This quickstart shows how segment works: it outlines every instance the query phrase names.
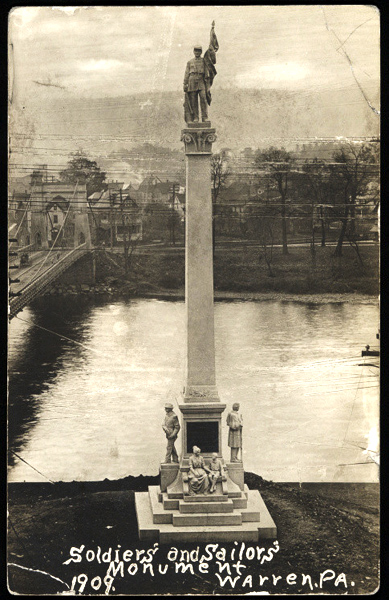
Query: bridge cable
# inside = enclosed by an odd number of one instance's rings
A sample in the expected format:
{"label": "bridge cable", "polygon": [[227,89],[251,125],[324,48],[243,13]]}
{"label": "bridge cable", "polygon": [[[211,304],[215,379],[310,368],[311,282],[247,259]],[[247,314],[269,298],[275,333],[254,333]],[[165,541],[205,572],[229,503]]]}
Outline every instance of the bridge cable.
{"label": "bridge cable", "polygon": [[[364,388],[360,388],[360,385],[362,377],[364,370],[364,363],[361,368],[360,376],[358,381],[357,386],[356,392],[354,397],[352,406],[347,426],[342,445],[347,442],[347,437],[352,417],[354,410],[357,397],[359,390]],[[365,357],[363,363],[367,362],[366,361],[366,358]],[[371,386],[374,387],[379,387],[377,386]]]}
{"label": "bridge cable", "polygon": [[63,335],[39,325],[29,320],[24,319],[17,315],[15,315],[15,319],[16,318],[28,324],[52,334],[62,339],[69,341],[101,356],[105,358],[112,358],[111,356],[104,353],[92,347],[86,345],[82,343]]}
{"label": "bridge cable", "polygon": [[8,451],[16,456],[22,461],[30,467],[41,475],[51,483],[54,484],[56,483],[50,479],[37,469],[30,464],[29,462],[24,459],[14,451],[10,449]]}

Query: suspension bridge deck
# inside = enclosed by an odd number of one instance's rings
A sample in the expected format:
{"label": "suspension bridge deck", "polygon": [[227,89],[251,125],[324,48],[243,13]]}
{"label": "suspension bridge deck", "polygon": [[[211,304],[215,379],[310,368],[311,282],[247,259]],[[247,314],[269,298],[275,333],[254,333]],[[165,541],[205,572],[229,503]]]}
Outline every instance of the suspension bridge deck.
{"label": "suspension bridge deck", "polygon": [[9,306],[9,318],[11,319],[28,304],[37,297],[55,280],[66,270],[78,260],[87,253],[91,251],[85,243],[72,250],[67,249],[55,250],[51,253],[46,251],[38,251],[31,254],[31,264],[26,267],[20,266],[12,271],[11,279],[19,279],[18,283],[12,283],[12,291],[13,295],[10,299]]}

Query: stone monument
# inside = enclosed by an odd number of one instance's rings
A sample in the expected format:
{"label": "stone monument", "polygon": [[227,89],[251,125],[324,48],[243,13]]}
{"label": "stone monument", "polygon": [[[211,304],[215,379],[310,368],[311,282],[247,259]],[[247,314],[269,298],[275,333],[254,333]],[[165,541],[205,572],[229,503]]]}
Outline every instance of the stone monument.
{"label": "stone monument", "polygon": [[[179,464],[168,460],[160,465],[160,486],[150,486],[147,492],[135,494],[139,536],[141,540],[157,541],[161,543],[188,542],[256,541],[260,538],[275,538],[277,533],[275,525],[258,491],[248,489],[244,482],[243,462],[236,457],[242,445],[242,415],[227,416],[230,431],[232,461],[224,462],[222,443],[222,414],[227,406],[220,401],[216,384],[215,361],[212,225],[211,168],[212,144],[217,138],[209,120],[207,107],[211,102],[210,90],[215,74],[216,52],[219,47],[212,22],[209,48],[202,59],[200,45],[194,48],[195,58],[188,61],[184,77],[184,116],[187,126],[182,132],[186,158],[186,233],[185,288],[186,320],[186,370],[182,401],[179,405],[182,419],[181,434],[181,455]],[[199,100],[201,111],[201,123],[199,119]],[[240,430],[231,434],[236,425]]]}

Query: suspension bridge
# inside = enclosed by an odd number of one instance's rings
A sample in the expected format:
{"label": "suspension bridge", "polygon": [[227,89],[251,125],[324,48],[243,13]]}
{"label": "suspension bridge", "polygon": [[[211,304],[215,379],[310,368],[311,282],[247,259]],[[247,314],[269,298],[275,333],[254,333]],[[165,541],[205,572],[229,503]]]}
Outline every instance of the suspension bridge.
{"label": "suspension bridge", "polygon": [[12,276],[11,280],[12,290],[10,294],[9,309],[9,320],[14,317],[26,306],[33,300],[42,294],[58,277],[83,256],[89,252],[93,252],[93,248],[87,248],[85,242],[77,247],[72,249],[56,249],[50,254],[44,251],[31,252],[31,264],[26,268],[21,265],[9,265],[17,267],[12,272]]}
{"label": "suspension bridge", "polygon": [[[50,231],[52,236],[54,231],[56,236],[49,241],[47,217],[47,206],[54,204],[59,204],[66,199],[58,194],[59,190],[63,194],[64,184],[55,183],[45,186],[53,188],[50,195],[45,190],[44,185],[41,181],[34,184],[30,197],[23,210],[23,214],[18,223],[14,223],[9,229],[9,319],[15,317],[23,308],[40,295],[56,280],[82,257],[89,253],[93,253],[88,215],[86,211],[86,204],[83,200],[83,193],[86,199],[86,190],[85,186],[80,190],[77,182],[67,204],[67,208],[61,226]],[[80,194],[80,200],[75,205],[77,190]],[[64,242],[64,235],[66,231],[66,246]],[[23,242],[27,239],[28,243]]]}

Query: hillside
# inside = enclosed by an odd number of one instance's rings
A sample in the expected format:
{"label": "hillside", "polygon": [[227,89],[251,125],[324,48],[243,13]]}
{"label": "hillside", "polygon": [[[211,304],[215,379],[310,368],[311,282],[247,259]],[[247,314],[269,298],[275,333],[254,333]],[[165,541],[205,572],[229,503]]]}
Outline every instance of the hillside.
{"label": "hillside", "polygon": [[[94,155],[107,156],[110,152],[132,147],[144,142],[156,143],[174,149],[181,149],[180,132],[185,125],[183,118],[183,94],[179,92],[160,92],[119,96],[115,98],[81,98],[71,97],[68,91],[46,89],[45,93],[40,92],[30,98],[23,109],[23,117],[19,117],[21,110],[15,112],[15,130],[21,132],[29,128],[30,140],[17,142],[27,147],[29,141],[38,136],[34,144],[37,149],[33,156],[34,162],[44,162],[50,150],[50,163],[59,161],[69,150],[81,147]],[[259,147],[269,145],[274,138],[282,138],[286,144],[308,137],[332,137],[339,136],[354,137],[379,135],[379,118],[367,104],[358,88],[332,89],[315,89],[303,92],[293,92],[274,89],[244,90],[236,88],[222,90],[215,84],[210,112],[212,124],[217,127],[218,141],[215,145],[215,152],[222,147],[243,148],[248,146]],[[378,106],[378,98],[371,98],[372,104]]]}

